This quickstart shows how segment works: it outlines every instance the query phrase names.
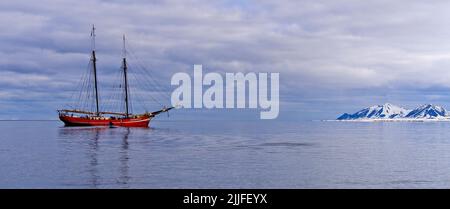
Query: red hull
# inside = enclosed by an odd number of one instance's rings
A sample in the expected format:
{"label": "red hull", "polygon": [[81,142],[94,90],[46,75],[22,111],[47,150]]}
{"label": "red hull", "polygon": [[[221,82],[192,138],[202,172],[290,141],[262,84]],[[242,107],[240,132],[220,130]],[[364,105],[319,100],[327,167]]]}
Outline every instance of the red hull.
{"label": "red hull", "polygon": [[114,125],[112,126],[133,127],[148,127],[150,121],[152,117],[148,116],[143,116],[136,118],[118,118],[114,119],[108,118],[100,118],[76,117],[64,115],[60,115],[59,117],[61,121],[65,123],[66,126],[107,126]]}

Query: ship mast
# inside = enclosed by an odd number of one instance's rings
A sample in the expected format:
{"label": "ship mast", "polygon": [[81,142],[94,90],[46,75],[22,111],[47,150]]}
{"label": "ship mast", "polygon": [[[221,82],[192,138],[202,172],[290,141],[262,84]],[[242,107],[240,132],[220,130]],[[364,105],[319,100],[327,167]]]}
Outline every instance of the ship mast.
{"label": "ship mast", "polygon": [[125,114],[128,119],[129,115],[129,106],[128,95],[129,91],[128,89],[127,72],[127,67],[126,56],[125,39],[125,35],[123,35],[123,67],[124,79],[124,83],[125,101]]}
{"label": "ship mast", "polygon": [[93,63],[94,82],[95,90],[96,108],[96,112],[95,112],[98,117],[99,115],[99,101],[98,92],[97,75],[96,63],[95,48],[95,28],[93,24],[91,33],[92,41],[92,59],[91,59]]}

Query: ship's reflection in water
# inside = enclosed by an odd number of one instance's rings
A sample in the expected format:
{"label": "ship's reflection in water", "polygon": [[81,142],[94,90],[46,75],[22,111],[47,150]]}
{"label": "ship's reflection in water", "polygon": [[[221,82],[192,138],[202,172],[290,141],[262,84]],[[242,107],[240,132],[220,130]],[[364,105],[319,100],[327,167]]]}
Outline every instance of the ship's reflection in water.
{"label": "ship's reflection in water", "polygon": [[348,123],[332,122],[228,121],[209,121],[156,121],[151,128],[144,129],[136,128],[78,127],[61,127],[60,121],[12,121],[0,122],[0,188],[6,188],[450,188],[450,141],[447,133],[450,131],[450,123],[439,122],[435,123]]}
{"label": "ship's reflection in water", "polygon": [[128,163],[129,159],[128,152],[129,145],[128,141],[128,137],[130,133],[130,128],[125,128],[126,130],[123,135],[122,140],[120,158],[120,165],[119,170],[120,168],[120,174],[119,183],[126,185],[131,177],[129,175],[129,167]]}
{"label": "ship's reflection in water", "polygon": [[[145,130],[150,131],[150,128],[131,128],[87,127],[64,127],[59,130],[60,145],[63,146],[65,154],[69,154],[68,160],[76,159],[86,161],[80,165],[84,167],[79,171],[84,172],[84,177],[80,186],[80,179],[74,179],[70,176],[65,177],[67,186],[79,187],[79,186],[95,188],[102,187],[117,187],[128,188],[128,184],[131,179],[129,172],[130,167],[129,164],[129,151],[130,145],[129,140],[129,136],[133,129],[140,131]],[[82,155],[85,157],[72,158],[70,155]],[[82,149],[74,148],[80,146]],[[73,175],[78,176],[79,174]]]}

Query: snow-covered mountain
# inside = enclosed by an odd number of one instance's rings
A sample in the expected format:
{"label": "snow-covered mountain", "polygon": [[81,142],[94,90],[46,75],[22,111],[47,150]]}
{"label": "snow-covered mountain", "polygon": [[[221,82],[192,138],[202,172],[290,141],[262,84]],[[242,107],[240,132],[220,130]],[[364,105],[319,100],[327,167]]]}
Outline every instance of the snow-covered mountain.
{"label": "snow-covered mountain", "polygon": [[425,104],[415,109],[410,111],[405,117],[408,118],[435,118],[444,117],[448,116],[448,112],[442,107],[435,105],[429,104]]}
{"label": "snow-covered mountain", "polygon": [[442,107],[436,105],[428,104],[422,105],[412,110],[408,110],[398,106],[387,103],[383,105],[378,105],[366,108],[359,111],[353,114],[344,113],[344,114],[337,118],[337,120],[373,120],[371,119],[393,120],[400,119],[398,120],[407,119],[434,119],[449,118],[449,113]]}
{"label": "snow-covered mountain", "polygon": [[383,105],[378,105],[366,108],[359,111],[353,114],[344,113],[344,114],[337,118],[337,120],[346,120],[367,119],[386,119],[401,118],[406,116],[409,112],[409,111],[401,107],[387,103]]}

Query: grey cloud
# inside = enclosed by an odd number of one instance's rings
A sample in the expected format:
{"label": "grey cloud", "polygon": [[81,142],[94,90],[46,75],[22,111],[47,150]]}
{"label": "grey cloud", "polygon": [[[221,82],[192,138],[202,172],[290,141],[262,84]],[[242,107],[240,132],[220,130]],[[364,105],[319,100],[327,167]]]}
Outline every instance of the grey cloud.
{"label": "grey cloud", "polygon": [[[63,93],[73,87],[85,69],[89,58],[89,29],[94,22],[97,27],[97,44],[100,72],[104,79],[103,85],[110,85],[109,80],[120,65],[121,35],[126,33],[135,52],[150,69],[152,74],[169,90],[169,79],[173,73],[181,71],[190,72],[193,64],[204,64],[206,71],[240,71],[281,72],[281,95],[291,104],[318,104],[317,97],[329,98],[328,102],[335,102],[344,107],[343,97],[349,101],[353,97],[374,94],[372,101],[382,98],[389,99],[404,98],[392,92],[415,89],[416,94],[427,93],[429,88],[450,88],[450,70],[450,45],[447,40],[450,34],[448,9],[450,5],[447,1],[360,1],[352,0],[334,1],[314,0],[292,1],[288,0],[274,1],[202,1],[198,0],[178,1],[82,1],[68,0],[64,1],[44,0],[38,3],[30,0],[19,0],[11,2],[0,2],[0,68],[4,76],[0,81],[2,102],[14,102],[11,94],[37,99],[30,94],[18,93],[16,89],[23,91],[27,89],[35,95],[48,98],[49,104],[42,103],[43,108],[52,108],[70,98]],[[48,80],[42,81],[29,79],[42,77]],[[364,105],[364,101],[358,100],[358,104]],[[331,109],[328,114],[336,114]]]}

